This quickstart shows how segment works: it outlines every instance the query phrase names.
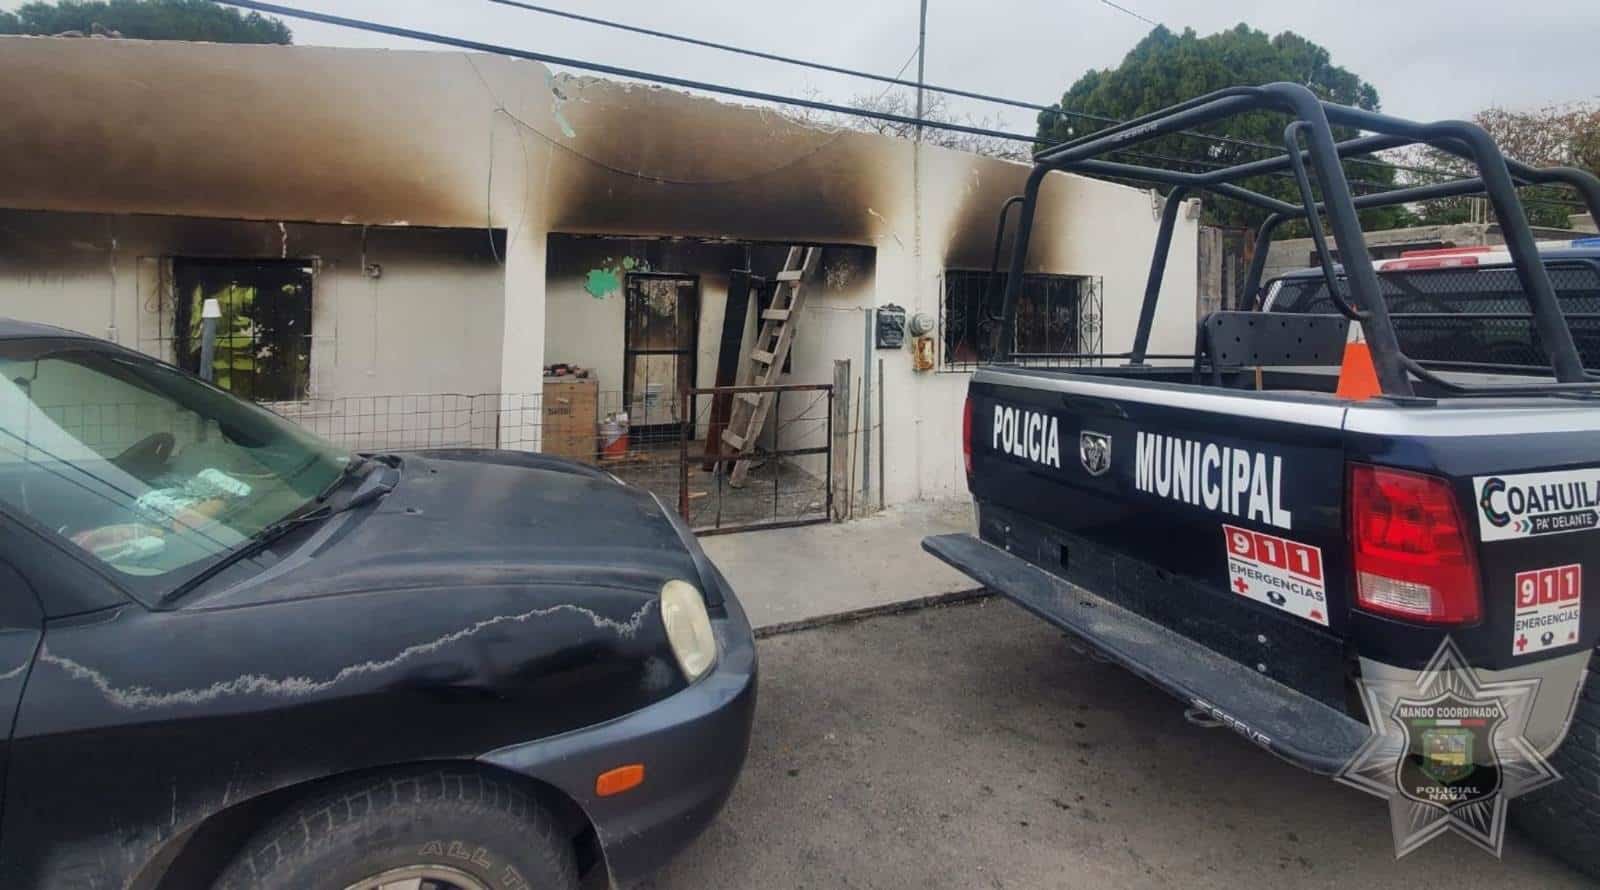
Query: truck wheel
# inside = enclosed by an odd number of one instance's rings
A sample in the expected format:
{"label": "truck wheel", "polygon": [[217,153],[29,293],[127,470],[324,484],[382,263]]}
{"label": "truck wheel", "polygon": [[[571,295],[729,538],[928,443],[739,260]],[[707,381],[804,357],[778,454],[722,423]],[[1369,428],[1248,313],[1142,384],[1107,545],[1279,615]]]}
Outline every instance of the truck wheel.
{"label": "truck wheel", "polygon": [[1593,655],[1568,735],[1549,761],[1562,776],[1562,780],[1511,802],[1510,817],[1514,825],[1536,843],[1590,877],[1600,879],[1600,847],[1594,840],[1600,833],[1600,676],[1595,672],[1600,666]]}
{"label": "truck wheel", "polygon": [[547,813],[525,792],[471,770],[443,769],[422,772],[380,775],[347,785],[293,808],[260,830],[217,880],[217,890],[279,890],[292,887],[319,890],[576,890],[578,882],[574,851]]}

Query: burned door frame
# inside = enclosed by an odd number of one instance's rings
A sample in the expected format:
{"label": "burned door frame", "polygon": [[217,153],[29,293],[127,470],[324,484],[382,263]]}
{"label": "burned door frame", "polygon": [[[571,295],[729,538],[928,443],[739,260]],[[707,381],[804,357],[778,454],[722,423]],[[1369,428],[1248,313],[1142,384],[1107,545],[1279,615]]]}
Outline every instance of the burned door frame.
{"label": "burned door frame", "polygon": [[[675,378],[663,392],[663,396],[672,406],[678,421],[664,424],[646,424],[642,416],[636,418],[631,415],[635,402],[633,388],[633,359],[642,355],[677,355],[687,362],[687,380],[690,387],[697,383],[699,335],[701,308],[701,275],[694,273],[657,272],[629,272],[624,274],[623,365],[622,397],[624,410],[630,412],[631,430],[630,435],[635,441],[652,442],[675,442],[682,434],[684,424],[693,422],[692,409],[678,404],[683,381]],[[669,349],[649,348],[634,348],[630,340],[634,332],[632,321],[637,290],[634,284],[645,280],[673,280],[690,282],[690,288],[677,288],[680,303],[679,320],[683,319],[681,308],[684,290],[691,290],[686,325],[689,337],[688,345]]]}

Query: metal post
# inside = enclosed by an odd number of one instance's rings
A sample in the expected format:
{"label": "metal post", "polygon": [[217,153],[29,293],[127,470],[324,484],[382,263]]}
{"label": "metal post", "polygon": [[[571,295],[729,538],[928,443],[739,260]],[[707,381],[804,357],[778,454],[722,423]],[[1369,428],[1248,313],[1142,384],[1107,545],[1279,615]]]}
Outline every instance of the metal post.
{"label": "metal post", "polygon": [[920,123],[924,114],[924,82],[927,10],[928,6],[927,0],[922,0],[920,7],[919,30],[919,40],[917,54],[918,63],[917,72],[916,107],[915,117],[919,121],[915,129],[915,140],[921,142],[923,127]]}
{"label": "metal post", "polygon": [[879,400],[878,421],[878,450],[879,462],[878,485],[879,491],[878,504],[880,511],[885,505],[885,465],[886,451],[884,438],[886,423],[884,369],[884,360],[880,357],[878,361],[878,396]]}
{"label": "metal post", "polygon": [[1130,360],[1131,365],[1142,365],[1144,362],[1168,257],[1177,214],[1187,193],[1183,186],[1173,187],[1166,197],[1154,250]]}
{"label": "metal post", "polygon": [[[837,520],[833,513],[834,495],[833,476],[835,453],[837,449],[834,434],[835,387],[828,387],[827,392],[827,405],[826,440],[829,444],[825,459],[825,515],[831,520]],[[836,362],[836,380],[838,375]]]}
{"label": "metal post", "polygon": [[214,378],[214,355],[218,324],[222,314],[219,301],[214,298],[208,298],[203,303],[201,333],[202,338],[199,374],[204,381],[211,382]]}
{"label": "metal post", "polygon": [[[689,418],[680,424],[679,482],[679,512],[686,524],[690,523],[689,498],[688,446],[694,424],[692,411]],[[680,392],[680,407],[691,398],[689,389],[685,387]]]}
{"label": "metal post", "polygon": [[851,480],[848,471],[850,403],[850,362],[847,358],[834,361],[834,382],[830,397],[829,435],[831,446],[828,459],[829,471],[828,497],[831,515],[834,521],[843,521],[847,516],[844,494]]}
{"label": "metal post", "polygon": [[870,308],[865,311],[866,322],[864,350],[861,439],[863,472],[862,483],[862,502],[864,512],[870,510],[872,479],[872,447],[871,436],[872,414],[871,406],[872,394],[872,364],[876,315],[876,309]]}
{"label": "metal post", "polygon": [[784,458],[782,454],[783,448],[780,437],[782,426],[781,403],[782,390],[776,390],[774,394],[774,404],[772,414],[774,419],[773,438],[774,464],[773,481],[773,518],[776,522],[779,516],[780,486]]}

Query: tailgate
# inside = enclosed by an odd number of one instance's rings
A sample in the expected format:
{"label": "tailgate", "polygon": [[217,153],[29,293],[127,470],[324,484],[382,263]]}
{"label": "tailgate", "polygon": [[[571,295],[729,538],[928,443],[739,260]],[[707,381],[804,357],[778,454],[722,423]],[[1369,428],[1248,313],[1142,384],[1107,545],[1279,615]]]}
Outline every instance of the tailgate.
{"label": "tailgate", "polygon": [[1344,707],[1351,668],[1343,638],[1351,631],[1346,589],[1346,548],[1341,519],[1345,456],[1342,426],[1346,404],[1322,395],[1216,391],[1071,374],[993,368],[976,373],[971,386],[973,493],[979,502],[981,539],[1278,681],[1335,707]]}
{"label": "tailgate", "polygon": [[[1450,479],[1470,532],[1475,538],[1483,613],[1481,622],[1452,634],[1474,667],[1505,670],[1592,649],[1600,635],[1594,589],[1600,582],[1600,408],[1578,399],[1544,397],[1514,401],[1453,400],[1458,403],[1408,410],[1378,403],[1350,409],[1346,426],[1352,460],[1411,468]],[[1363,616],[1356,631],[1363,655],[1394,664],[1409,664],[1407,655],[1426,643],[1413,638],[1419,633],[1395,622]]]}

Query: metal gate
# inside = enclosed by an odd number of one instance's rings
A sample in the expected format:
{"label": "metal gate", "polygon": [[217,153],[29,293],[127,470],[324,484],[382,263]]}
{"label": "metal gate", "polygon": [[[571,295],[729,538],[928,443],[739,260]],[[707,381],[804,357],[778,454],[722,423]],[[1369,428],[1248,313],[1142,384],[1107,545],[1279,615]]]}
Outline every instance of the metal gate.
{"label": "metal gate", "polygon": [[[834,491],[834,387],[830,384],[790,384],[782,385],[693,388],[681,390],[680,403],[686,410],[679,437],[678,511],[699,536],[790,527],[827,522],[832,514]],[[697,438],[710,428],[716,402],[730,402],[741,394],[774,394],[767,443],[733,454],[713,434],[697,447]],[[729,479],[734,463],[750,459],[752,468],[742,485],[732,486]]]}

